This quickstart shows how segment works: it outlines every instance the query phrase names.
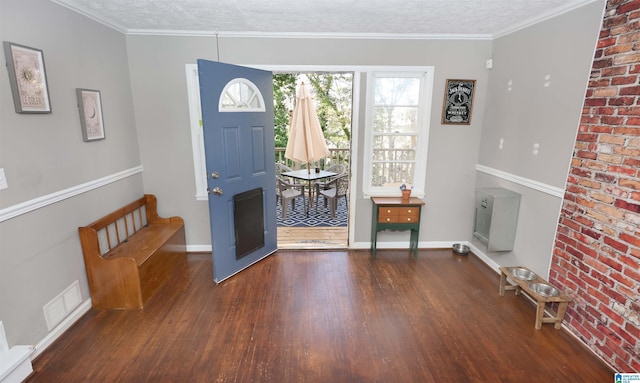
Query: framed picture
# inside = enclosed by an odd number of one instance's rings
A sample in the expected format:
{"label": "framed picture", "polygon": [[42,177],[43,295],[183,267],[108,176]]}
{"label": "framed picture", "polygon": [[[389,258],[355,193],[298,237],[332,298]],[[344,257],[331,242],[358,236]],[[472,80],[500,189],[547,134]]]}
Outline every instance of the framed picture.
{"label": "framed picture", "polygon": [[3,42],[6,62],[8,70],[15,110],[18,113],[51,113],[51,108],[46,77],[44,59],[42,50],[28,47],[5,41]]}
{"label": "framed picture", "polygon": [[77,88],[76,92],[81,125],[82,135],[85,142],[105,139],[105,134],[100,91],[95,90]]}
{"label": "framed picture", "polygon": [[467,80],[447,79],[445,89],[442,118],[442,124],[451,124],[470,125],[473,101],[476,80]]}

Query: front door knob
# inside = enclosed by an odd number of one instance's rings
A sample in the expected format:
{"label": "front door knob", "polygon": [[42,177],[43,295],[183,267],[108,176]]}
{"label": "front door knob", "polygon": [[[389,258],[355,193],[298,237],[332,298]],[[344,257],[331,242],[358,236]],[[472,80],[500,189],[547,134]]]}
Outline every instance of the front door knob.
{"label": "front door knob", "polygon": [[221,188],[217,187],[216,187],[212,189],[213,194],[220,195],[222,195],[223,194],[223,190]]}

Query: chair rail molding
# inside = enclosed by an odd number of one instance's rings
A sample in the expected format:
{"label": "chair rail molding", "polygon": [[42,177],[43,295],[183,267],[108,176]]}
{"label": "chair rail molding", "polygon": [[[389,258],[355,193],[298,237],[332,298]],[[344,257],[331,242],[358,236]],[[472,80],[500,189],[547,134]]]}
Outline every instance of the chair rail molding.
{"label": "chair rail molding", "polygon": [[538,181],[523,177],[510,173],[486,166],[478,164],[476,164],[476,170],[520,185],[560,198],[564,198],[564,189],[562,188],[546,184]]}
{"label": "chair rail molding", "polygon": [[118,181],[139,173],[143,172],[143,166],[141,165],[128,169],[97,179],[65,189],[23,202],[6,208],[0,209],[0,222],[2,222],[61,201],[78,195],[98,188]]}

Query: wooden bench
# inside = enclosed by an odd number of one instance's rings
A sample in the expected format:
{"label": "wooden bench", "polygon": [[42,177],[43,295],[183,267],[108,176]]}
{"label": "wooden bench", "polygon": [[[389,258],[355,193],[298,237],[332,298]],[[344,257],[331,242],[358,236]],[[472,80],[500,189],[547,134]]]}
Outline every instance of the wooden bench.
{"label": "wooden bench", "polygon": [[[525,267],[517,266],[512,267],[500,267],[500,280],[499,295],[503,297],[506,290],[515,290],[515,294],[518,295],[523,291],[535,300],[537,305],[535,325],[535,329],[541,329],[542,323],[554,323],[554,328],[561,329],[561,324],[569,303],[572,299],[566,294],[554,287],[548,282]],[[555,289],[557,295],[550,295],[533,290],[534,284],[542,284],[547,286],[552,289]],[[514,270],[519,270],[531,273],[533,278],[525,279],[517,278],[514,274]],[[544,316],[547,303],[558,303],[558,308],[557,312],[549,308],[550,317]],[[515,285],[507,284],[507,278],[513,281]]]}
{"label": "wooden bench", "polygon": [[90,290],[93,308],[103,309],[143,308],[144,304],[153,293],[166,279],[173,270],[186,263],[186,248],[184,222],[181,217],[160,218],[157,213],[157,198],[149,194],[84,227],[78,228]]}

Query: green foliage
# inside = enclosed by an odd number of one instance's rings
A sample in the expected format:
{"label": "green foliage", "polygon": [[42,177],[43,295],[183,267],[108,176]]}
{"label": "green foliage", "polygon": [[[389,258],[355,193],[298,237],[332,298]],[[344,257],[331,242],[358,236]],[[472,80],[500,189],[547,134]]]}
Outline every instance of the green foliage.
{"label": "green foliage", "polygon": [[293,101],[295,98],[297,75],[288,73],[273,73],[273,80],[274,102],[274,117],[275,139],[275,147],[282,148],[286,147],[287,143],[290,117],[289,112],[293,107]]}
{"label": "green foliage", "polygon": [[303,82],[310,85],[319,120],[328,146],[332,148],[348,148],[350,144],[352,88],[353,75],[349,73],[309,73],[305,74],[279,73],[273,73],[274,90],[275,146],[282,148],[286,147],[288,137],[290,117],[289,112],[293,110],[295,103],[297,84]]}
{"label": "green foliage", "polygon": [[350,73],[311,73],[306,75],[314,91],[316,110],[328,144],[330,147],[339,148],[348,148],[350,143],[352,96],[352,83],[353,75]]}

